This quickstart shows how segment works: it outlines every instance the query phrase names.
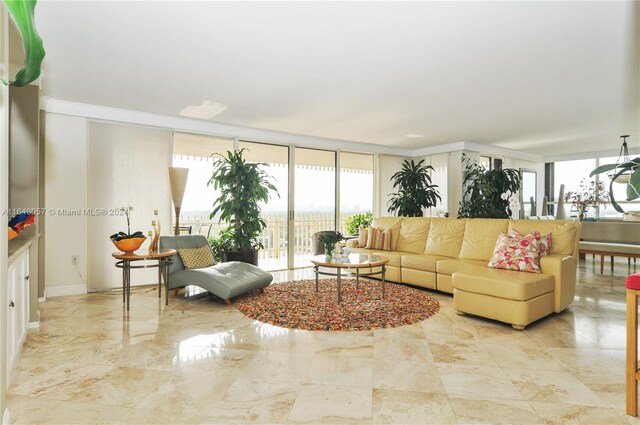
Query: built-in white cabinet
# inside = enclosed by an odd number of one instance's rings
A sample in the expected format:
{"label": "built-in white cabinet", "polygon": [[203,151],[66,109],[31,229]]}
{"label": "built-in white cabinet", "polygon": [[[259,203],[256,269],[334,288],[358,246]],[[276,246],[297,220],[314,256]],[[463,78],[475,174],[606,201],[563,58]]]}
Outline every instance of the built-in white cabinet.
{"label": "built-in white cabinet", "polygon": [[18,256],[9,264],[8,273],[7,304],[8,302],[7,343],[7,384],[9,383],[18,358],[19,353],[27,333],[29,320],[29,251],[27,248],[23,253]]}

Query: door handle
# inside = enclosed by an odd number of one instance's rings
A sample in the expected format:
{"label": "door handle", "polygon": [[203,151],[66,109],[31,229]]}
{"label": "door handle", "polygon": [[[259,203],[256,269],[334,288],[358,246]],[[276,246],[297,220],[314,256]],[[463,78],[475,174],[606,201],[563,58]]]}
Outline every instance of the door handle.
{"label": "door handle", "polygon": [[10,300],[9,307],[13,307],[11,308],[15,307],[15,304],[13,300],[11,302]]}

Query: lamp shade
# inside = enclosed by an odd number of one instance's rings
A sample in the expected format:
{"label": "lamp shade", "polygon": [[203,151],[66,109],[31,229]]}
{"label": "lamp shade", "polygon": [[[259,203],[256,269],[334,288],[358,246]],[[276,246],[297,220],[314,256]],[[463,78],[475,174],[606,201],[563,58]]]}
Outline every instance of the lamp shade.
{"label": "lamp shade", "polygon": [[169,174],[171,190],[172,198],[175,207],[181,207],[184,196],[188,175],[189,169],[180,167],[169,167]]}

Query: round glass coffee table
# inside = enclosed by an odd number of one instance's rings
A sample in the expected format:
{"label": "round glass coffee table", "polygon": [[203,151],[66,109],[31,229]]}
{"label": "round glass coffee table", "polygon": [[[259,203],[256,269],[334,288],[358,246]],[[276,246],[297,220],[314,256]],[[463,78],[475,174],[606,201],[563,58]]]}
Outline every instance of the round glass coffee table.
{"label": "round glass coffee table", "polygon": [[[315,273],[316,293],[318,290],[318,275],[336,276],[337,280],[337,303],[341,304],[341,273],[342,269],[355,269],[356,277],[356,286],[359,290],[359,277],[364,277],[380,275],[382,283],[382,299],[385,295],[385,277],[386,265],[390,259],[378,255],[353,253],[347,256],[335,257],[329,257],[325,255],[320,255],[312,257],[310,261],[314,264],[313,268]],[[380,267],[380,270],[362,273],[361,269],[374,267]],[[319,271],[319,267],[335,269],[335,273],[323,271]]]}

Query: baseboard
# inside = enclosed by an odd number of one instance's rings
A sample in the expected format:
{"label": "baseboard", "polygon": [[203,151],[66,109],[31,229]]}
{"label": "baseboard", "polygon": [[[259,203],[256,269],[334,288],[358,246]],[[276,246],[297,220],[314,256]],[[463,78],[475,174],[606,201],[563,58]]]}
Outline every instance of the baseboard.
{"label": "baseboard", "polygon": [[76,284],[74,285],[64,285],[47,287],[45,290],[45,298],[56,297],[60,296],[81,295],[87,294],[87,284]]}
{"label": "baseboard", "polygon": [[38,298],[38,302],[41,303],[47,302],[46,301],[46,296]]}
{"label": "baseboard", "polygon": [[3,415],[2,420],[2,424],[5,425],[9,425],[10,423],[10,412],[8,408],[6,408]]}
{"label": "baseboard", "polygon": [[36,329],[40,327],[40,322],[38,321],[34,322],[29,322],[28,325],[28,329]]}

